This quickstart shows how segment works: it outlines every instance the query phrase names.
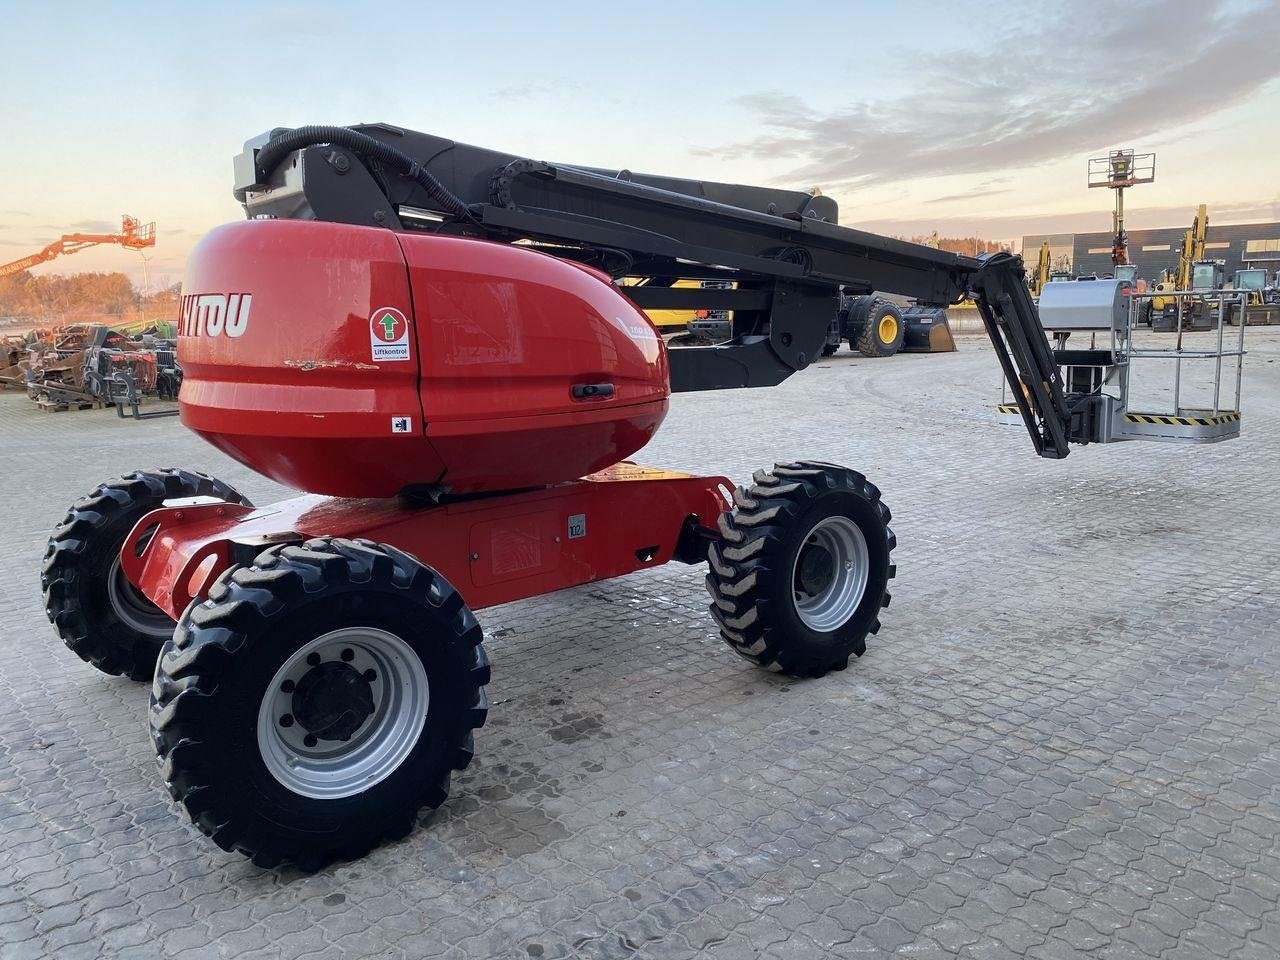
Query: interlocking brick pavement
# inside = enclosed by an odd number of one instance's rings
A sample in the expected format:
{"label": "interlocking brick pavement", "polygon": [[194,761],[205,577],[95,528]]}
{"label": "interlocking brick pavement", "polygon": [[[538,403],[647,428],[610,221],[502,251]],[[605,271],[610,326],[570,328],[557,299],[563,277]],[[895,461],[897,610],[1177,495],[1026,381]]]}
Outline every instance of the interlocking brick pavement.
{"label": "interlocking brick pavement", "polygon": [[494,669],[490,721],[448,804],[407,839],[312,876],[263,870],[215,848],[176,815],[160,785],[145,727],[145,687],[94,673],[58,643],[41,612],[36,573],[48,531],[68,503],[102,479],[140,466],[179,465],[216,473],[261,504],[284,494],[168,420],[127,424],[108,411],[43,415],[18,394],[0,395],[0,465],[5,505],[0,544],[0,957],[692,957],[1263,958],[1280,952],[1279,607],[1280,331],[1251,331],[1242,440],[1196,449],[1146,443],[1079,449],[1063,463],[1035,459],[1024,435],[994,423],[995,361],[979,339],[962,338],[960,354],[867,361],[843,352],[773,390],[681,396],[645,461],[742,478],[777,459],[820,458],[864,469],[885,491],[899,539],[894,601],[865,657],[825,680],[796,682],[751,669],[717,641],[698,570],[677,565],[483,612]]}

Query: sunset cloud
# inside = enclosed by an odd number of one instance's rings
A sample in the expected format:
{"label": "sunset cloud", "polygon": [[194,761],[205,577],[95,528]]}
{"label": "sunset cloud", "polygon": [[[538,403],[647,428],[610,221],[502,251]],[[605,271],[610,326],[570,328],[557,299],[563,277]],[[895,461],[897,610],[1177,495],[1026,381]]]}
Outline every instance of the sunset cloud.
{"label": "sunset cloud", "polygon": [[1133,141],[1211,117],[1249,99],[1280,76],[1280,20],[1273,7],[1233,2],[1156,2],[1121,4],[1096,1],[1062,6],[1040,23],[1022,16],[1002,30],[985,22],[974,28],[992,33],[972,50],[910,59],[911,90],[884,100],[860,99],[826,113],[809,107],[803,95],[757,91],[739,100],[760,119],[763,133],[738,143],[699,153],[746,156],[794,163],[781,177],[793,182],[821,182],[832,187],[886,184],[926,177],[1015,169],[1097,149],[1099,144]]}

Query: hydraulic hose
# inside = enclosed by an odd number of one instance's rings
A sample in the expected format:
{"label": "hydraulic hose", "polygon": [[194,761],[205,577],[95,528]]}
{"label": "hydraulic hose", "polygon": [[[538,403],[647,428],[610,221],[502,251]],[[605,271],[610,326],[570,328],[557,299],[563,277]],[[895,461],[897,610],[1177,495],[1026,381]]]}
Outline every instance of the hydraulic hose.
{"label": "hydraulic hose", "polygon": [[308,125],[285,132],[269,140],[257,153],[256,162],[260,182],[264,182],[277,165],[291,152],[311,146],[329,144],[344,147],[354,152],[377,160],[412,179],[445,211],[460,219],[475,220],[466,204],[409,155],[362,132],[346,127],[322,125]]}

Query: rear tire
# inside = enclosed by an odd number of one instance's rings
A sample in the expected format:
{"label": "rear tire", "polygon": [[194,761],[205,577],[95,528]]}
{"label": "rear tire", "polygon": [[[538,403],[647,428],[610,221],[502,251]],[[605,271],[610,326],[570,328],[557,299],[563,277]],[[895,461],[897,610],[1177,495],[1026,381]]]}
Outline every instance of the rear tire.
{"label": "rear tire", "polygon": [[437,808],[447,797],[451,771],[464,769],[473,757],[473,729],[483,725],[488,709],[483,689],[491,674],[478,623],[459,595],[443,577],[404,552],[366,540],[320,539],[267,549],[249,566],[233,567],[218,579],[205,602],[190,605],[159,660],[151,695],[151,733],[165,785],[199,829],[224,850],[239,850],[263,868],[289,862],[309,872],[338,859],[358,859],[383,840],[407,835],[422,807]]}
{"label": "rear tire", "polygon": [[856,471],[830,464],[803,461],[776,465],[772,472],[757,471],[750,489],[734,491],[735,509],[720,516],[721,542],[711,544],[706,584],[713,601],[710,609],[725,642],[738,654],[756,665],[798,677],[816,677],[847,666],[849,657],[864,654],[867,634],[879,631],[879,611],[890,604],[887,583],[897,572],[889,559],[897,541],[888,525],[892,517],[877,488]]}
{"label": "rear tire", "polygon": [[890,301],[875,299],[866,311],[866,320],[852,346],[863,355],[869,357],[891,357],[900,351],[905,337],[906,325],[898,307]]}
{"label": "rear tire", "polygon": [[74,504],[50,536],[40,577],[47,615],[69,650],[108,675],[125,675],[136,681],[151,680],[161,647],[172,636],[174,621],[145,597],[127,580],[120,567],[120,552],[129,533],[144,515],[162,506],[166,500],[206,495],[236,505],[250,502],[228,484],[201,473],[168,468],[152,472],[136,472],[100,485],[95,491]]}

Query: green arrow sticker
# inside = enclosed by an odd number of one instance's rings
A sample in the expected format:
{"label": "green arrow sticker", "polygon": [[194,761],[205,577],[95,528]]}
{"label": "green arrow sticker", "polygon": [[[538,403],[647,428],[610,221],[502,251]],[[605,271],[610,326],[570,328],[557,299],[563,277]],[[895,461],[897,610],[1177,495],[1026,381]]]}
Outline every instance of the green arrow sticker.
{"label": "green arrow sticker", "polygon": [[411,360],[409,337],[409,322],[404,313],[395,308],[386,307],[370,311],[369,325],[372,360],[376,362]]}

